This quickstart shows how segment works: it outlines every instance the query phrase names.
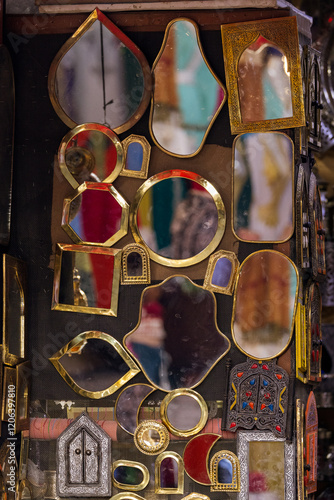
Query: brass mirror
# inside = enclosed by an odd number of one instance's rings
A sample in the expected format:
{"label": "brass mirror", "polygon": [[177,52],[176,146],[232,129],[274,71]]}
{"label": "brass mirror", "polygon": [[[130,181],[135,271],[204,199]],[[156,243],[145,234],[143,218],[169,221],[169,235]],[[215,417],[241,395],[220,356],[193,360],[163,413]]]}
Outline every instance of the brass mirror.
{"label": "brass mirror", "polygon": [[283,254],[273,250],[262,250],[249,255],[241,265],[238,276],[235,291],[231,326],[233,338],[238,348],[249,357],[257,359],[271,359],[278,356],[287,348],[292,336],[298,290],[298,271],[293,262]]}
{"label": "brass mirror", "polygon": [[168,24],[161,49],[152,68],[155,82],[150,115],[150,128],[153,140],[165,153],[180,157],[190,157],[196,155],[203,146],[206,137],[213,123],[221,109],[226,99],[226,90],[213,73],[206,60],[200,43],[197,25],[189,19],[175,19]]}
{"label": "brass mirror", "polygon": [[130,491],[138,491],[143,490],[147,486],[149,482],[150,476],[149,472],[146,466],[138,462],[131,461],[125,460],[118,460],[113,462],[112,467],[112,479],[115,486],[119,489],[123,489]]}
{"label": "brass mirror", "polygon": [[155,462],[155,493],[162,494],[182,494],[184,490],[184,466],[182,457],[178,453],[171,451],[165,451],[158,456]]}
{"label": "brass mirror", "polygon": [[240,467],[238,457],[233,453],[227,450],[216,452],[210,462],[210,475],[212,480],[211,491],[240,491]]}
{"label": "brass mirror", "polygon": [[218,245],[224,235],[226,219],[224,204],[218,191],[206,180],[197,174],[181,170],[172,170],[156,174],[141,185],[130,208],[130,225],[135,241],[144,244],[148,249],[151,259],[163,265],[174,267],[183,267],[192,265],[205,259]]}
{"label": "brass mirror", "polygon": [[122,141],[125,157],[125,163],[121,172],[120,175],[130,177],[146,179],[147,178],[150,156],[151,151],[151,147],[148,141],[144,136],[135,135],[131,135]]}
{"label": "brass mirror", "polygon": [[235,254],[236,253],[221,250],[210,256],[208,265],[204,281],[203,287],[214,292],[225,294],[232,295],[235,283],[236,276],[239,268],[239,262]]}
{"label": "brass mirror", "polygon": [[150,284],[151,280],[150,261],[148,252],[143,245],[132,243],[134,244],[129,244],[124,247],[122,253],[122,265],[121,284]]}
{"label": "brass mirror", "polygon": [[85,123],[87,124],[79,125],[65,135],[61,142],[58,152],[58,160],[61,171],[70,184],[75,189],[85,181],[94,182],[104,182],[111,183],[118,175],[121,171],[124,161],[124,154],[122,144],[115,133],[107,127],[94,123]]}
{"label": "brass mirror", "polygon": [[282,242],[291,238],[294,228],[294,205],[293,201],[294,193],[294,181],[293,177],[294,161],[293,142],[287,135],[279,132],[267,132],[263,133],[253,133],[238,135],[233,144],[233,218],[232,223],[233,231],[237,238],[243,241],[272,242]]}
{"label": "brass mirror", "polygon": [[139,321],[135,329],[130,332],[125,336],[123,341],[126,348],[139,363],[149,381],[156,387],[164,391],[168,391],[180,388],[194,388],[204,379],[213,367],[228,351],[230,347],[230,341],[218,329],[216,321],[216,301],[213,293],[195,284],[185,276],[173,276],[158,285],[147,287],[142,294]]}
{"label": "brass mirror", "polygon": [[168,431],[166,427],[161,423],[154,420],[145,420],[140,423],[136,429],[134,436],[134,442],[137,448],[143,453],[149,455],[154,455],[164,451],[168,446],[170,440]]}
{"label": "brass mirror", "polygon": [[53,61],[50,69],[48,82],[50,99],[59,117],[71,128],[83,123],[98,123],[106,125],[116,133],[121,133],[132,127],[142,116],[149,102],[151,86],[151,80],[150,69],[145,57],[138,47],[107,18],[99,9],[95,9],[87,19],[63,46],[58,53]]}
{"label": "brass mirror", "polygon": [[221,437],[221,435],[210,433],[204,433],[192,438],[185,446],[183,455],[185,470],[190,478],[200,484],[209,486],[212,484],[212,480],[210,476],[208,465],[210,452],[215,444]]}

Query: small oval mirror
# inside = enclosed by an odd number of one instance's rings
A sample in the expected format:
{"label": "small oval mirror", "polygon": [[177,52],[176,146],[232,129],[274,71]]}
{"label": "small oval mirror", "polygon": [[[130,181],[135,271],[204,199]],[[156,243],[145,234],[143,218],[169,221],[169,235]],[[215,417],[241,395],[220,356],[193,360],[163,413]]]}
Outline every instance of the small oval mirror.
{"label": "small oval mirror", "polygon": [[131,491],[139,491],[145,488],[149,482],[150,475],[148,470],[146,466],[138,462],[131,461],[125,460],[118,460],[113,463],[112,467],[113,471],[113,482],[116,487],[120,489]]}

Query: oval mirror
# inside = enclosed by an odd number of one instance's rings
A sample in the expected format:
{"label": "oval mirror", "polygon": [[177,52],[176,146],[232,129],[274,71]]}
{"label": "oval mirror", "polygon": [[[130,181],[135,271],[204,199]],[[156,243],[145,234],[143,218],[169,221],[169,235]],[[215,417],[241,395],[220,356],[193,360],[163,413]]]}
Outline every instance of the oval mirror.
{"label": "oval mirror", "polygon": [[278,132],[265,132],[263,133],[251,133],[239,135],[234,141],[233,150],[233,230],[237,238],[242,241],[281,242],[288,240],[292,236],[294,228],[293,222],[294,218],[294,184],[293,180],[294,162],[293,142],[286,134]]}
{"label": "oval mirror", "polygon": [[197,174],[181,170],[170,170],[155,175],[142,184],[136,195],[130,211],[130,225],[135,241],[144,244],[148,249],[151,258],[161,264],[173,267],[183,267],[192,265],[205,259],[217,247],[223,236],[226,222],[225,207],[220,195],[213,185]]}
{"label": "oval mirror", "polygon": [[111,183],[118,175],[121,171],[124,161],[123,147],[116,134],[107,127],[97,124],[91,123],[87,123],[76,127],[67,134],[63,138],[58,151],[58,160],[61,171],[70,184],[75,189],[85,181],[94,182],[106,182]]}
{"label": "oval mirror", "polygon": [[123,460],[118,460],[112,463],[113,477],[113,481],[116,487],[120,489],[125,489],[131,491],[139,491],[145,488],[149,482],[150,475],[148,470],[146,466],[138,462]]}
{"label": "oval mirror", "polygon": [[150,128],[154,142],[165,152],[172,155],[182,157],[191,157],[199,152],[211,127],[226,100],[226,90],[213,73],[206,60],[200,43],[198,29],[195,23],[188,19],[175,19],[168,24],[163,42],[162,47],[152,68],[155,82],[150,117]]}
{"label": "oval mirror", "polygon": [[249,357],[257,359],[271,359],[278,356],[287,348],[292,336],[298,289],[298,271],[293,262],[283,254],[273,250],[262,250],[249,255],[242,264],[240,268],[235,291],[231,326],[233,338],[238,348]]}
{"label": "oval mirror", "polygon": [[71,128],[83,123],[98,123],[106,125],[117,133],[124,132],[133,126],[142,116],[149,102],[151,86],[151,80],[150,69],[145,57],[138,47],[107,18],[96,8],[87,19],[64,45],[57,54],[50,68],[48,85],[50,98],[55,110],[60,118]]}

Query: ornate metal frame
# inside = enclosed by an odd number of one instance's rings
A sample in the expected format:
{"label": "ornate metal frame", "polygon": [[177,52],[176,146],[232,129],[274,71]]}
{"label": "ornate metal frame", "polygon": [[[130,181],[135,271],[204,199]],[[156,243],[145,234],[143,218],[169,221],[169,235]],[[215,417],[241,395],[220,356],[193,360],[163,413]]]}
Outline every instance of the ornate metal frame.
{"label": "ornate metal frame", "polygon": [[308,398],[305,413],[305,430],[306,452],[306,462],[309,468],[306,473],[306,479],[305,483],[307,496],[317,491],[317,461],[318,439],[318,417],[315,397],[313,391],[311,391]]}
{"label": "ornate metal frame", "polygon": [[[138,462],[126,460],[117,460],[112,463],[112,480],[116,488],[129,491],[139,491],[144,489],[148,485],[150,478],[149,471],[145,465]],[[143,479],[140,483],[136,485],[132,485],[121,483],[115,479],[114,474],[116,469],[121,466],[124,467],[132,467],[137,469],[141,471],[143,475]]]}
{"label": "ornate metal frame", "polygon": [[[232,295],[235,283],[239,268],[239,262],[235,253],[223,250],[219,250],[210,256],[204,280],[203,287],[213,292],[225,294]],[[226,287],[217,286],[212,283],[212,279],[215,268],[217,262],[220,258],[224,258],[228,259],[231,263],[231,273],[229,282]]]}
{"label": "ornate metal frame", "polygon": [[[136,135],[132,134],[124,139],[122,142],[125,158],[122,169],[120,173],[120,176],[132,177],[133,178],[147,179],[150,158],[151,150],[151,146],[147,140],[144,136]],[[129,145],[133,143],[138,143],[142,145],[143,151],[143,156],[142,163],[140,171],[136,171],[132,170],[126,168],[126,162]]]}
{"label": "ornate metal frame", "polygon": [[297,465],[296,477],[297,485],[297,500],[304,500],[304,491],[305,487],[304,480],[304,476],[305,472],[304,467],[304,409],[305,407],[299,398],[296,401],[296,443]]}
{"label": "ornate metal frame", "polygon": [[307,350],[307,380],[313,382],[321,382],[321,370],[322,348],[321,319],[321,293],[318,283],[310,281],[307,285],[306,290],[305,306],[306,318]]}
{"label": "ornate metal frame", "polygon": [[301,163],[298,168],[298,173],[296,191],[296,259],[297,267],[302,270],[310,267],[309,243],[310,237],[310,229],[308,200],[307,191],[305,171],[303,166]]}
{"label": "ornate metal frame", "polygon": [[[223,450],[218,452],[211,458],[210,465],[210,475],[212,482],[210,489],[210,491],[240,491],[240,466],[238,458],[235,454],[227,450]],[[221,459],[227,459],[231,463],[232,467],[232,479],[231,483],[223,483],[219,482],[218,466]]]}
{"label": "ornate metal frame", "polygon": [[326,272],[325,253],[325,232],[322,223],[322,210],[320,194],[315,174],[311,171],[309,183],[309,206],[311,241],[312,272],[314,279],[317,279],[325,276]]}
{"label": "ornate metal frame", "polygon": [[[123,248],[122,253],[122,265],[121,280],[121,284],[125,285],[128,284],[151,284],[151,278],[150,261],[149,254],[145,246],[138,243],[130,243]],[[132,253],[138,253],[141,257],[142,267],[142,271],[141,275],[137,276],[132,276],[128,274],[128,256]]]}
{"label": "ornate metal frame", "polygon": [[[143,453],[149,455],[154,455],[158,454],[162,452],[168,447],[169,441],[169,434],[167,428],[161,423],[154,420],[145,420],[140,423],[137,428],[134,435],[134,442],[137,448]],[[150,430],[157,432],[159,435],[159,442],[156,444],[149,445],[145,443],[144,433]]]}

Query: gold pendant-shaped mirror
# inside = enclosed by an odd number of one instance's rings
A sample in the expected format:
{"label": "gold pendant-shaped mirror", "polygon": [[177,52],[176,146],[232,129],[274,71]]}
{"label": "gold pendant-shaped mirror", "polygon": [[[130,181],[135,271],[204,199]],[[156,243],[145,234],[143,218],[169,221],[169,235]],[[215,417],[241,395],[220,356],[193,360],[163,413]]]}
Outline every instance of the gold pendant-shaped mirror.
{"label": "gold pendant-shaped mirror", "polygon": [[184,488],[184,465],[182,457],[178,453],[171,451],[165,451],[158,456],[155,462],[155,493],[162,494],[183,494]]}
{"label": "gold pendant-shaped mirror", "polygon": [[205,179],[197,174],[183,170],[170,170],[154,175],[141,185],[130,208],[130,227],[135,241],[147,247],[151,259],[160,264],[171,267],[187,267],[204,260],[219,244],[224,234],[226,221],[225,207],[222,198],[214,186]]}
{"label": "gold pendant-shaped mirror", "polygon": [[150,129],[152,137],[157,146],[166,153],[179,157],[191,157],[197,154],[203,146],[207,135],[223,105],[226,99],[226,91],[224,87],[214,74],[207,62],[200,43],[197,25],[190,19],[180,18],[170,22],[166,29],[162,47],[152,67],[154,78],[154,90],[152,100],[150,118]]}
{"label": "gold pendant-shaped mirror", "polygon": [[238,349],[251,358],[266,360],[272,359],[280,355],[289,345],[293,331],[298,292],[298,271],[294,263],[283,254],[273,250],[261,250],[248,256],[240,266],[235,291],[231,326],[233,339]]}
{"label": "gold pendant-shaped mirror", "polygon": [[305,120],[298,37],[296,17],[273,19],[221,25],[226,81],[229,92],[228,101],[232,134],[299,127],[305,125]]}
{"label": "gold pendant-shaped mirror", "polygon": [[124,147],[125,162],[119,175],[129,177],[147,179],[148,171],[151,149],[150,144],[144,136],[135,135],[131,135],[122,141],[123,149]]}
{"label": "gold pendant-shaped mirror", "polygon": [[121,133],[129,129],[141,118],[147,107],[150,99],[151,81],[150,68],[144,55],[138,47],[102,13],[96,8],[87,19],[63,46],[54,59],[50,68],[48,82],[50,99],[55,110],[60,118],[71,128],[83,123],[98,123],[106,125],[116,133]]}
{"label": "gold pendant-shaped mirror", "polygon": [[118,460],[113,462],[112,467],[112,481],[116,488],[124,490],[133,491],[139,491],[144,489],[148,485],[150,478],[149,471],[145,465],[138,462],[131,461],[125,460]]}
{"label": "gold pendant-shaped mirror", "polygon": [[115,417],[118,424],[122,429],[130,434],[134,435],[136,429],[139,423],[139,414],[141,406],[148,395],[155,391],[154,387],[147,384],[134,384],[127,387],[121,391],[115,403]]}
{"label": "gold pendant-shaped mirror", "polygon": [[124,153],[122,144],[115,133],[107,127],[94,123],[86,123],[76,127],[66,134],[62,140],[58,152],[58,162],[62,173],[74,189],[78,188],[83,182],[102,182],[111,183],[120,173],[124,163]]}
{"label": "gold pendant-shaped mirror", "polygon": [[60,374],[70,387],[77,393],[85,397],[95,399],[100,399],[114,393],[133,377],[140,371],[136,364],[117,340],[111,336],[105,333],[97,331],[88,331],[78,335],[50,358],[50,360]]}
{"label": "gold pendant-shaped mirror", "polygon": [[206,274],[204,280],[203,287],[214,292],[223,294],[232,295],[235,283],[236,276],[239,268],[239,262],[235,253],[221,250],[210,256]]}
{"label": "gold pendant-shaped mirror", "polygon": [[210,462],[210,474],[212,482],[210,490],[213,491],[240,491],[240,467],[238,458],[233,452],[226,450],[215,453]]}
{"label": "gold pendant-shaped mirror", "polygon": [[280,132],[266,132],[241,134],[233,142],[233,177],[232,228],[235,235],[240,241],[255,242],[283,242],[291,238],[294,228],[294,161],[293,142],[287,135]]}
{"label": "gold pendant-shaped mirror", "polygon": [[57,310],[117,316],[118,298],[121,261],[121,250],[79,245],[57,244],[55,258],[52,304],[51,308]]}
{"label": "gold pendant-shaped mirror", "polygon": [[87,245],[106,246],[111,246],[127,234],[128,229],[129,207],[127,203],[117,190],[111,184],[92,182],[86,182],[79,186],[72,198],[66,198],[63,205],[62,226],[65,231],[75,243]]}
{"label": "gold pendant-shaped mirror", "polygon": [[121,284],[150,284],[151,280],[150,261],[148,252],[144,246],[139,244],[129,244],[124,247],[122,253],[122,265]]}

